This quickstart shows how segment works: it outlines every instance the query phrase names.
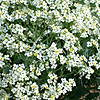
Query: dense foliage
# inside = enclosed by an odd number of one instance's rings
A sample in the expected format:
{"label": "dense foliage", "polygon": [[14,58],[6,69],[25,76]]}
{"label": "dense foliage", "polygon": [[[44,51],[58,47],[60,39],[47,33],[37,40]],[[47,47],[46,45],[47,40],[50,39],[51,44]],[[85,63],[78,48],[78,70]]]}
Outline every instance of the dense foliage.
{"label": "dense foliage", "polygon": [[[87,94],[85,97],[86,100],[91,100],[95,98],[99,95],[98,91],[100,82],[100,16],[100,0],[0,0],[0,100],[58,100],[62,99],[67,100],[79,100],[83,96]],[[91,88],[96,88],[96,93],[91,94]]]}

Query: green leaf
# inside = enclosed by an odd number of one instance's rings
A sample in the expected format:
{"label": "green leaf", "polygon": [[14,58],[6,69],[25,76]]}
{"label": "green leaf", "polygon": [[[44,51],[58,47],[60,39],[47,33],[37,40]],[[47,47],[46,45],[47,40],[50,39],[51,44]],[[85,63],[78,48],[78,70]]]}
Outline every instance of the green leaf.
{"label": "green leaf", "polygon": [[97,82],[100,86],[100,77],[97,77]]}
{"label": "green leaf", "polygon": [[89,92],[88,88],[86,88],[81,84],[83,84],[80,79],[77,79],[77,83],[76,87],[74,87],[72,92],[70,92],[68,96],[69,98],[69,100],[80,100],[80,98]]}
{"label": "green leaf", "polygon": [[3,73],[8,74],[10,70],[11,69],[7,66],[8,67],[4,67],[3,72]]}

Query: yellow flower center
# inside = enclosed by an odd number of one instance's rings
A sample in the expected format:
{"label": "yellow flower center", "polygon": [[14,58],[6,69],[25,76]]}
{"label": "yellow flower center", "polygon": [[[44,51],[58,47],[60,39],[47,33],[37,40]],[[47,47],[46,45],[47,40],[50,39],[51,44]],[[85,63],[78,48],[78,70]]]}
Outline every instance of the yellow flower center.
{"label": "yellow flower center", "polygon": [[1,62],[3,59],[1,56],[0,58]]}
{"label": "yellow flower center", "polygon": [[22,100],[24,100],[23,96],[21,99]]}
{"label": "yellow flower center", "polygon": [[68,50],[71,52],[74,50],[71,48]]}
{"label": "yellow flower center", "polygon": [[96,66],[96,62],[93,62],[93,65]]}
{"label": "yellow flower center", "polygon": [[37,48],[40,48],[40,45],[38,43]]}
{"label": "yellow flower center", "polygon": [[57,51],[55,51],[55,53],[60,53]]}
{"label": "yellow flower center", "polygon": [[32,87],[31,85],[32,89],[34,88],[33,84]]}
{"label": "yellow flower center", "polygon": [[37,53],[33,53],[34,56],[37,56]]}
{"label": "yellow flower center", "polygon": [[68,64],[68,61],[66,59],[66,64]]}

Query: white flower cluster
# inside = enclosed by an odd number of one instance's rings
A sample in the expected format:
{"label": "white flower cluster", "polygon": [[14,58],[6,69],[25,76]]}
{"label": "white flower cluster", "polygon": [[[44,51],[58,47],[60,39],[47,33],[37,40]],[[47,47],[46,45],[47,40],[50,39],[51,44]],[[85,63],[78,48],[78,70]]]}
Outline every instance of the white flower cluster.
{"label": "white flower cluster", "polygon": [[43,99],[50,100],[54,100],[60,96],[62,93],[63,95],[69,91],[72,91],[72,87],[76,86],[75,81],[73,79],[69,79],[69,81],[66,80],[66,78],[61,78],[61,83],[59,83],[57,82],[58,78],[57,75],[56,75],[53,73],[49,73],[48,77],[49,75],[49,79],[47,80],[48,82],[48,84],[46,83],[41,86],[42,91],[44,88],[45,90],[45,91],[43,95]]}
{"label": "white flower cluster", "polygon": [[76,75],[80,78],[90,79],[92,74],[95,74],[100,68],[100,17],[99,19],[100,13],[100,0],[0,0],[0,100],[6,100],[10,99],[15,100],[54,100],[59,99],[60,96],[65,94],[72,90],[73,87],[78,85],[75,83]]}

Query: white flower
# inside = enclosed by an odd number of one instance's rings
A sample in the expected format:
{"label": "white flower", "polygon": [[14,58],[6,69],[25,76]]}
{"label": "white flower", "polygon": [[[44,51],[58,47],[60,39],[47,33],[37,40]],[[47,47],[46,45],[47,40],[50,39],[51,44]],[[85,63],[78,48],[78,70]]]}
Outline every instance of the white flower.
{"label": "white flower", "polygon": [[9,55],[5,55],[4,58],[6,60],[10,60],[9,57]]}
{"label": "white flower", "polygon": [[92,42],[87,42],[87,47],[92,47]]}

